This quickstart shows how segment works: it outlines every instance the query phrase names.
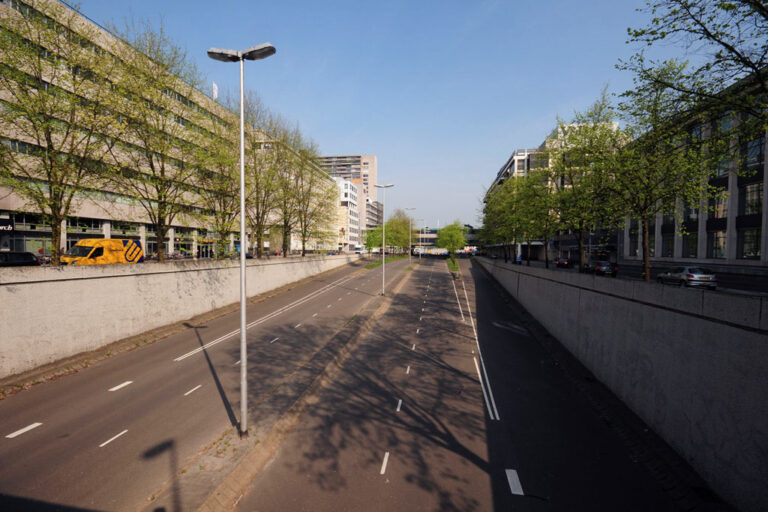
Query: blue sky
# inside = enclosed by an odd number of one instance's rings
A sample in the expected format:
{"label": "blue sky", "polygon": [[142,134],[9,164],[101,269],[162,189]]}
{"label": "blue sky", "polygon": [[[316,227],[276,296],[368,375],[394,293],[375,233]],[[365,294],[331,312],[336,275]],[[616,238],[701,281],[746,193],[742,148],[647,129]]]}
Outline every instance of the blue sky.
{"label": "blue sky", "polygon": [[625,43],[627,26],[644,26],[645,14],[635,12],[643,0],[431,1],[261,1],[132,0],[128,2],[81,0],[80,11],[97,22],[121,24],[125,17],[146,18],[158,25],[161,21],[172,39],[187,50],[203,73],[223,90],[238,91],[238,66],[209,60],[205,52],[210,46],[241,49],[269,40],[277,49],[277,54],[265,60],[246,63],[245,86],[257,92],[268,107],[300,125],[303,132],[318,143],[322,154],[377,154],[379,182],[396,184],[387,194],[387,216],[394,208],[415,207],[414,217],[424,219],[429,227],[457,220],[478,226],[482,194],[515,148],[537,147],[555,125],[557,115],[567,118],[596,100],[605,84],[616,94],[631,87],[631,75],[613,69],[619,58],[628,58],[636,49]]}

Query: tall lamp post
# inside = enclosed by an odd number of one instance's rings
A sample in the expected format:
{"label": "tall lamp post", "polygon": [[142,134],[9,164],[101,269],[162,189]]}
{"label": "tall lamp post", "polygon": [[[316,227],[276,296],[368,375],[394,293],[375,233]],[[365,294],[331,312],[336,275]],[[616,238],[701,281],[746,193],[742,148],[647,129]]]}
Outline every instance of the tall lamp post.
{"label": "tall lamp post", "polygon": [[224,62],[240,62],[240,68],[240,344],[241,392],[240,433],[241,437],[247,436],[247,358],[246,335],[246,297],[245,256],[246,244],[245,211],[245,182],[244,159],[244,60],[260,60],[268,57],[276,53],[275,47],[268,42],[260,45],[251,47],[241,51],[217,48],[211,48],[206,52],[210,58]]}
{"label": "tall lamp post", "polygon": [[382,296],[386,295],[385,294],[385,252],[386,247],[385,240],[385,227],[386,223],[385,218],[385,207],[386,189],[394,186],[393,184],[389,184],[383,185],[375,184],[374,187],[383,189],[382,206]]}
{"label": "tall lamp post", "polygon": [[[411,257],[412,251],[412,219],[409,215],[409,266],[411,265],[412,261]],[[405,211],[412,211],[416,209],[417,208],[404,208]]]}

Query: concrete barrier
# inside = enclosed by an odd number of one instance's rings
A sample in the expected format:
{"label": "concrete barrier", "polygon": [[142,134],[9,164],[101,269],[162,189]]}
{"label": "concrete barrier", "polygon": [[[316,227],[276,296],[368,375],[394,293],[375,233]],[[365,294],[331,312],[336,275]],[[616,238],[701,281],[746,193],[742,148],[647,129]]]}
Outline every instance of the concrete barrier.
{"label": "concrete barrier", "polygon": [[555,337],[652,428],[684,457],[721,497],[745,512],[768,511],[768,330],[768,299],[736,296],[698,290],[583,275],[578,277],[570,272],[522,267],[477,257],[478,262]]}
{"label": "concrete barrier", "polygon": [[[17,374],[79,353],[97,349],[115,341],[196,316],[239,301],[239,261],[189,260],[162,264],[3,268],[0,272],[0,378]],[[247,296],[253,296],[349,263],[360,256],[337,255],[324,257],[288,258],[273,258],[269,260],[248,260],[246,272]]]}

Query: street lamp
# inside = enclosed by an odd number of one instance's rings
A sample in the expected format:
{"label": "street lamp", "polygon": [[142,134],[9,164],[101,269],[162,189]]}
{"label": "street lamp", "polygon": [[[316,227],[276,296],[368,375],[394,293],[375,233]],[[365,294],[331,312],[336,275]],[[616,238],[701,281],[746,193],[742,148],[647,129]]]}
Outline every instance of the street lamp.
{"label": "street lamp", "polygon": [[[412,219],[409,215],[409,266],[411,265],[412,259],[411,261],[412,245]],[[404,210],[408,211],[412,211],[416,209],[417,208],[404,208]]]}
{"label": "street lamp", "polygon": [[382,296],[386,295],[385,294],[385,250],[386,246],[385,241],[385,223],[386,225],[385,216],[385,207],[386,189],[394,186],[393,184],[389,184],[383,185],[375,184],[374,187],[383,189],[382,206]]}
{"label": "street lamp", "polygon": [[245,215],[245,182],[244,159],[244,93],[243,89],[244,79],[244,60],[258,60],[266,58],[276,53],[275,47],[268,42],[260,45],[251,47],[241,51],[227,49],[211,48],[206,52],[210,58],[224,62],[240,62],[240,68],[240,344],[241,390],[240,437],[247,436],[247,358],[246,335],[246,291],[245,258],[246,242]]}

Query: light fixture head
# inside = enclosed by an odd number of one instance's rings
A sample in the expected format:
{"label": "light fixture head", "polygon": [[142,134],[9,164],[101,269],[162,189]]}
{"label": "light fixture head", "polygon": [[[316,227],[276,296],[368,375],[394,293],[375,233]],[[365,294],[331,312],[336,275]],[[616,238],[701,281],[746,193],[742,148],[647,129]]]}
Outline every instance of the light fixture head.
{"label": "light fixture head", "polygon": [[218,48],[210,48],[207,52],[208,56],[212,59],[224,62],[236,62],[241,59],[240,52],[235,50]]}
{"label": "light fixture head", "polygon": [[246,60],[260,60],[268,57],[275,54],[276,50],[274,46],[271,43],[267,42],[256,46],[250,47],[245,50],[241,51],[242,58]]}

